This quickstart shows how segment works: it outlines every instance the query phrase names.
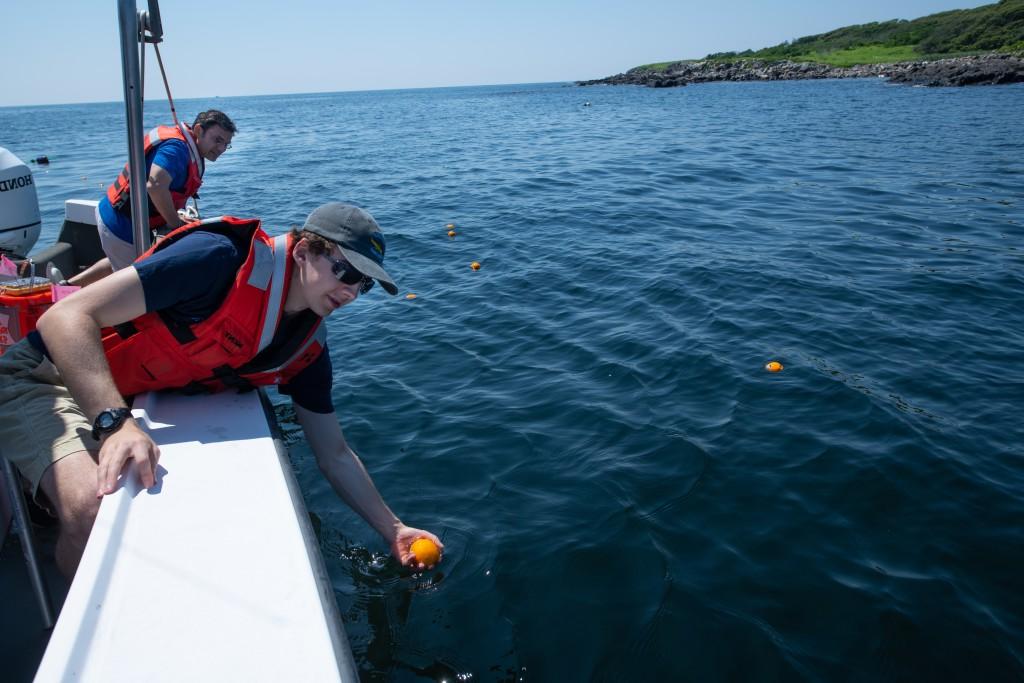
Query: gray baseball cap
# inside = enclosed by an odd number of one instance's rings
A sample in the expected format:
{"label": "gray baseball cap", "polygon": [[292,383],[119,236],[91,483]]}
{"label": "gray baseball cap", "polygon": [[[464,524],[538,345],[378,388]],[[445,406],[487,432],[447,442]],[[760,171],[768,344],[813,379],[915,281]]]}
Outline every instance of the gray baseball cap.
{"label": "gray baseball cap", "polygon": [[348,262],[365,275],[377,280],[389,294],[394,295],[398,292],[396,284],[383,268],[385,249],[385,241],[379,225],[367,211],[349,204],[338,202],[332,202],[321,206],[310,213],[305,222],[303,229],[325,238],[337,244]]}

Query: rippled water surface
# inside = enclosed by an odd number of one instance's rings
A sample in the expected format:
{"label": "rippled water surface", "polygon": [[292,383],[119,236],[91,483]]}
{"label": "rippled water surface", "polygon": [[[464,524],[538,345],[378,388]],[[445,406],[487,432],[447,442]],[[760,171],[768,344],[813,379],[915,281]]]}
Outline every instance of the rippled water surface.
{"label": "rippled water surface", "polygon": [[[389,266],[403,294],[391,300],[378,290],[329,320],[341,422],[391,506],[407,523],[434,529],[447,543],[446,559],[433,575],[404,577],[386,560],[381,540],[336,498],[318,472],[286,401],[275,397],[356,656],[365,680],[586,681],[725,680],[1024,680],[1024,448],[1024,225],[1024,86],[922,90],[865,80],[701,85],[669,90],[539,85],[179,101],[188,118],[210,105],[225,109],[241,127],[232,150],[209,168],[200,203],[204,212],[262,216],[270,232],[282,232],[323,201],[344,199],[368,207],[386,229]],[[97,197],[126,157],[120,104],[0,109],[0,143],[26,159],[46,153],[53,162],[36,173],[48,243],[56,234],[64,198]],[[147,126],[165,120],[165,105],[147,104]],[[786,366],[775,375],[763,368],[772,359]]]}

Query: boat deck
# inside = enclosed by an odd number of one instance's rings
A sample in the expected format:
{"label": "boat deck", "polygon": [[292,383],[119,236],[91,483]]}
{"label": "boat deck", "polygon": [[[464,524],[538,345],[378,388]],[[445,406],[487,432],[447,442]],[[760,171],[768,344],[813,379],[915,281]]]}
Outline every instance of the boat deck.
{"label": "boat deck", "polygon": [[[3,588],[1,601],[3,606],[0,610],[0,668],[3,672],[3,680],[9,683],[26,683],[32,680],[50,638],[50,632],[45,630],[24,560],[23,553],[17,534],[11,532],[0,549],[0,584]],[[61,608],[69,585],[59,573],[53,560],[53,550],[56,539],[56,526],[44,527],[35,528],[37,550],[41,556],[44,575],[50,590],[55,612]]]}

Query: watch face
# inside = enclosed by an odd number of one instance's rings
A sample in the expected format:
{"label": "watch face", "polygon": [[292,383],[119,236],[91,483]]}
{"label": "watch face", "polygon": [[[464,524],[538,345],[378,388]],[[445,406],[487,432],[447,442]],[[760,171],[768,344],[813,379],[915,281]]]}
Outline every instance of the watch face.
{"label": "watch face", "polygon": [[104,411],[99,415],[97,419],[98,425],[100,429],[107,429],[113,426],[115,422],[115,418],[113,414],[108,411]]}

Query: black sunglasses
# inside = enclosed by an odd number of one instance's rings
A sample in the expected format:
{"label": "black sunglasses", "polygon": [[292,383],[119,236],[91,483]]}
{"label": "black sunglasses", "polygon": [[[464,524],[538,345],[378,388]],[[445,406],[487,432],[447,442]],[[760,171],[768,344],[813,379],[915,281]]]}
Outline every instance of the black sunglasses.
{"label": "black sunglasses", "polygon": [[344,260],[337,260],[326,254],[324,256],[331,264],[331,270],[335,277],[344,284],[352,284],[361,283],[360,293],[365,294],[372,289],[375,281],[371,278],[364,275],[348,262]]}

